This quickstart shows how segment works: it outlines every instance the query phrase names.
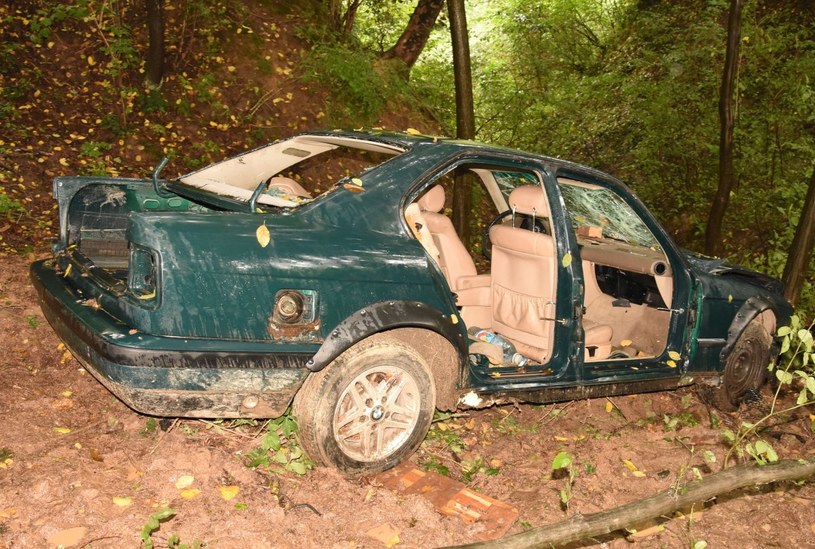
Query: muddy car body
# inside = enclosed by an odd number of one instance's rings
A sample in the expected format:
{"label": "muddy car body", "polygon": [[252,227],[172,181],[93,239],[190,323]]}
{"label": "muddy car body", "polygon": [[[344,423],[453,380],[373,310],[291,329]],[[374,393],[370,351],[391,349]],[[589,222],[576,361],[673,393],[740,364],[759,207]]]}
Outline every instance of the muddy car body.
{"label": "muddy car body", "polygon": [[[416,449],[427,431],[434,408],[451,409],[517,399],[541,402],[668,389],[702,380],[716,387],[723,401],[734,403],[761,384],[772,350],[772,336],[791,314],[778,282],[766,276],[682,251],[629,189],[613,177],[573,163],[470,142],[379,132],[314,132],[277,142],[175,179],[138,179],[67,177],[53,181],[60,214],[60,233],[52,258],[32,264],[31,274],[46,316],[63,341],[95,377],[132,408],[149,415],[189,417],[273,417],[284,413],[293,400],[305,447],[315,460],[351,473],[377,471],[393,466]],[[478,211],[495,216],[483,231],[487,261],[469,253],[444,213],[453,176],[469,175]],[[522,361],[504,360],[497,345],[471,340],[467,330],[476,325],[513,343]]]}

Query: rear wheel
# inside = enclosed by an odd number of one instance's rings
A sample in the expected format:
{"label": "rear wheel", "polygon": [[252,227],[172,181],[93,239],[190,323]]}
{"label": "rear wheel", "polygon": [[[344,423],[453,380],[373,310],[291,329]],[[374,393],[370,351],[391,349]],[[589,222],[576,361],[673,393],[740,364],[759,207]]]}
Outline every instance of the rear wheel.
{"label": "rear wheel", "polygon": [[772,337],[758,320],[753,320],[744,330],[736,342],[726,362],[722,378],[722,383],[717,396],[717,405],[723,409],[734,410],[748,393],[758,390],[763,385],[767,378],[768,368],[771,358]]}
{"label": "rear wheel", "polygon": [[335,467],[347,474],[354,475],[378,473],[396,465],[414,452],[423,440],[429,428],[435,403],[435,387],[428,365],[412,347],[394,339],[378,338],[362,342],[349,349],[324,369],[309,376],[295,398],[294,411],[299,426],[302,445],[311,458],[324,465]]}

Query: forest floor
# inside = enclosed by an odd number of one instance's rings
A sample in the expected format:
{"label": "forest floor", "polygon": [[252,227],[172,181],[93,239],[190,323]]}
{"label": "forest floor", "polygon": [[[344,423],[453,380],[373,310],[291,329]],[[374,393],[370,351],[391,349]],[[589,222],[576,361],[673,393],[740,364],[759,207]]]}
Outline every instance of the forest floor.
{"label": "forest floor", "polygon": [[[179,420],[160,424],[127,408],[82,368],[61,345],[40,312],[26,269],[34,256],[0,255],[0,417],[0,544],[1,548],[58,547],[140,547],[141,533],[152,516],[166,507],[175,511],[150,537],[156,547],[172,546],[174,534],[186,545],[198,540],[211,548],[286,547],[433,547],[478,541],[485,533],[485,525],[441,514],[428,498],[396,492],[384,486],[382,476],[350,480],[321,467],[300,475],[246,466],[246,454],[259,447],[262,425]],[[678,391],[542,406],[520,405],[465,412],[436,422],[425,444],[410,460],[421,470],[444,471],[473,490],[516,508],[519,514],[508,534],[636,500],[719,470],[728,449],[721,433],[762,415],[769,397],[735,414],[714,413],[689,389]],[[641,525],[639,534],[619,533],[596,542],[604,547],[691,547],[702,541],[715,548],[815,547],[815,485],[785,483],[737,492],[700,504],[682,515],[663,519],[656,529]],[[810,416],[803,411],[765,434],[783,459],[815,455]],[[560,450],[573,455],[574,483],[567,511],[561,506],[560,493],[569,479],[552,471],[552,460]]]}

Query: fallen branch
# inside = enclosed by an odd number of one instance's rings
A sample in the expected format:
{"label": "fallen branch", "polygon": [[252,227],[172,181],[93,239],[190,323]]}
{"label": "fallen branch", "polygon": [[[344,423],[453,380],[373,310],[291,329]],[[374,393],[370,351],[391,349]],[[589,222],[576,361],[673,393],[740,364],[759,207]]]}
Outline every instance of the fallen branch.
{"label": "fallen branch", "polygon": [[563,521],[535,528],[519,534],[487,542],[456,546],[457,549],[522,549],[542,547],[553,547],[588,539],[630,527],[656,517],[669,516],[678,510],[694,503],[707,500],[741,488],[773,482],[804,479],[815,475],[815,458],[808,460],[788,460],[762,466],[753,463],[736,466],[689,483],[677,490],[669,489],[650,497],[632,502],[609,510],[586,515],[577,515]]}

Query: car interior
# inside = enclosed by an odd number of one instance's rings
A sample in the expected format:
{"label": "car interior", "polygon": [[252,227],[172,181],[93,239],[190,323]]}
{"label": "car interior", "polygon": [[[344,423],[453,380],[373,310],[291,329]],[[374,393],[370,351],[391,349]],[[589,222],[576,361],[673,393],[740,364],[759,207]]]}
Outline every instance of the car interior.
{"label": "car interior", "polygon": [[[552,227],[549,200],[537,174],[482,166],[458,168],[458,173],[467,172],[477,187],[472,195],[480,198],[471,211],[480,218],[474,224],[484,228],[481,255],[470,253],[455,229],[450,216],[452,173],[437,179],[404,210],[408,226],[440,270],[457,300],[460,316],[468,327],[476,326],[507,338],[531,364],[546,364],[553,354],[558,280],[558,255],[557,238],[564,238]],[[673,279],[669,261],[653,235],[633,209],[616,193],[599,185],[568,178],[557,179],[578,245],[585,286],[582,321],[585,341],[584,361],[615,361],[655,357],[664,351],[668,334],[673,288]],[[483,342],[472,341],[471,352],[486,354]],[[491,363],[500,361],[500,353],[489,352]]]}

